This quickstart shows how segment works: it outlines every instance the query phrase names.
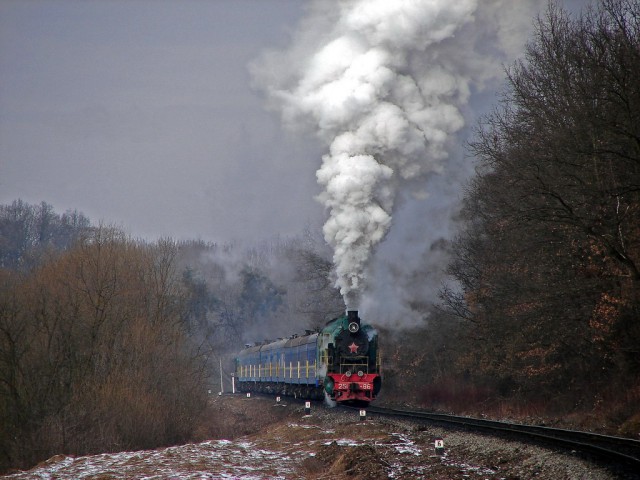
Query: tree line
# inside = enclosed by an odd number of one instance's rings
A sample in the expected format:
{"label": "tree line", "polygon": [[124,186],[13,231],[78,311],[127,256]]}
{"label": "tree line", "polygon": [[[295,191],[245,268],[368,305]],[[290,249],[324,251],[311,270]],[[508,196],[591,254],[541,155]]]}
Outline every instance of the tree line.
{"label": "tree line", "polygon": [[441,354],[426,371],[424,401],[452,399],[456,390],[473,389],[475,393],[467,397],[489,402],[505,398],[564,413],[578,409],[604,412],[610,421],[619,425],[634,415],[640,431],[640,416],[637,407],[640,396],[640,79],[640,3],[632,0],[605,0],[576,18],[553,4],[537,22],[535,33],[527,47],[524,58],[508,69],[506,86],[500,104],[480,122],[470,148],[476,162],[476,173],[465,192],[462,230],[451,247],[452,259],[448,270],[455,282],[442,288],[440,311],[432,314],[432,326],[425,336],[429,351]]}
{"label": "tree line", "polygon": [[153,245],[136,244],[115,230],[102,227],[85,234],[65,253],[49,252],[45,259],[28,271],[0,269],[0,464],[3,468],[28,466],[57,453],[81,454],[125,449],[148,448],[189,440],[205,404],[203,357],[183,333],[179,287],[171,271],[176,252],[174,244],[163,242]]}

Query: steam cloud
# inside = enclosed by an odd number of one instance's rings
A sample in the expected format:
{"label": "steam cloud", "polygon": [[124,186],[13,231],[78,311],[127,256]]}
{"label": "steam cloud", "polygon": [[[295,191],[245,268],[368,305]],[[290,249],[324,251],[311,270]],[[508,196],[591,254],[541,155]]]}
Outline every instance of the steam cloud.
{"label": "steam cloud", "polygon": [[391,226],[395,203],[401,190],[411,188],[416,198],[426,198],[429,193],[414,190],[430,176],[445,173],[453,137],[465,124],[464,108],[473,92],[503,73],[502,62],[510,61],[523,43],[523,34],[539,1],[479,0],[323,0],[310,4],[309,14],[302,22],[289,50],[267,52],[250,66],[256,85],[265,92],[270,106],[280,112],[285,123],[291,126],[311,128],[329,147],[316,176],[324,191],[317,197],[328,209],[329,216],[323,230],[326,241],[333,247],[338,286],[348,307],[357,307],[366,285],[367,266],[376,245],[384,239]]}

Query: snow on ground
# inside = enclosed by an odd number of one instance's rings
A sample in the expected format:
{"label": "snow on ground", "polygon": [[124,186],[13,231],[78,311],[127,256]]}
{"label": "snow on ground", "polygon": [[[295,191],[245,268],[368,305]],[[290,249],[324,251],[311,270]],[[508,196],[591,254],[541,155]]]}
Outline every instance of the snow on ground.
{"label": "snow on ground", "polygon": [[253,442],[245,441],[214,440],[196,444],[191,444],[155,450],[96,455],[75,458],[71,457],[58,456],[27,472],[7,476],[6,479],[94,479],[98,476],[111,479],[128,479],[135,478],[152,480],[157,479],[235,479],[254,480],[270,478],[275,479],[295,478],[293,471],[294,458],[289,454],[257,447]]}
{"label": "snow on ground", "polygon": [[[114,453],[77,457],[58,455],[27,471],[0,477],[4,480],[49,479],[56,480],[180,479],[295,480],[346,479],[373,480],[388,478],[406,480],[420,479],[441,480],[461,479],[496,480],[512,478],[609,480],[616,477],[601,468],[567,454],[481,435],[373,417],[362,423],[356,415],[337,410],[314,409],[314,415],[303,415],[302,406],[274,409],[269,401],[257,399],[249,401],[236,398],[215,399],[215,405],[238,433],[225,440],[219,439],[153,450]],[[445,455],[437,455],[434,448],[434,438],[445,438]]]}

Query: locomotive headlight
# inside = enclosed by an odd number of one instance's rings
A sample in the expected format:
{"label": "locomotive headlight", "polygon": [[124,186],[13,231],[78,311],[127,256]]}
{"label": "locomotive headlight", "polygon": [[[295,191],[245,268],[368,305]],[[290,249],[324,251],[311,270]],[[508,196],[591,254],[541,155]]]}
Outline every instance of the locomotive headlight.
{"label": "locomotive headlight", "polygon": [[359,377],[363,377],[364,376],[364,372],[361,370],[360,369],[357,373],[357,374]]}
{"label": "locomotive headlight", "polygon": [[350,378],[352,374],[353,373],[349,370],[345,372],[345,376],[348,378]]}
{"label": "locomotive headlight", "polygon": [[357,333],[358,332],[360,327],[358,323],[354,322],[350,322],[352,323],[349,323],[348,328],[349,332],[353,333]]}

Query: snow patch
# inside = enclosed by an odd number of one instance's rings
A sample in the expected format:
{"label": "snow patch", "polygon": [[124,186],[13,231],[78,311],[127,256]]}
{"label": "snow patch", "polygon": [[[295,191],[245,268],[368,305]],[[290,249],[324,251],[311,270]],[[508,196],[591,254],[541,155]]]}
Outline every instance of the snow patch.
{"label": "snow patch", "polygon": [[87,479],[99,475],[108,475],[112,479],[125,479],[136,478],[148,480],[157,480],[170,478],[191,479],[222,479],[229,478],[247,480],[280,479],[292,478],[294,461],[290,455],[258,447],[253,442],[243,441],[216,440],[195,444],[191,444],[154,450],[95,455],[77,458],[67,457],[46,462],[29,471],[6,476],[5,479],[27,479],[58,480]]}

